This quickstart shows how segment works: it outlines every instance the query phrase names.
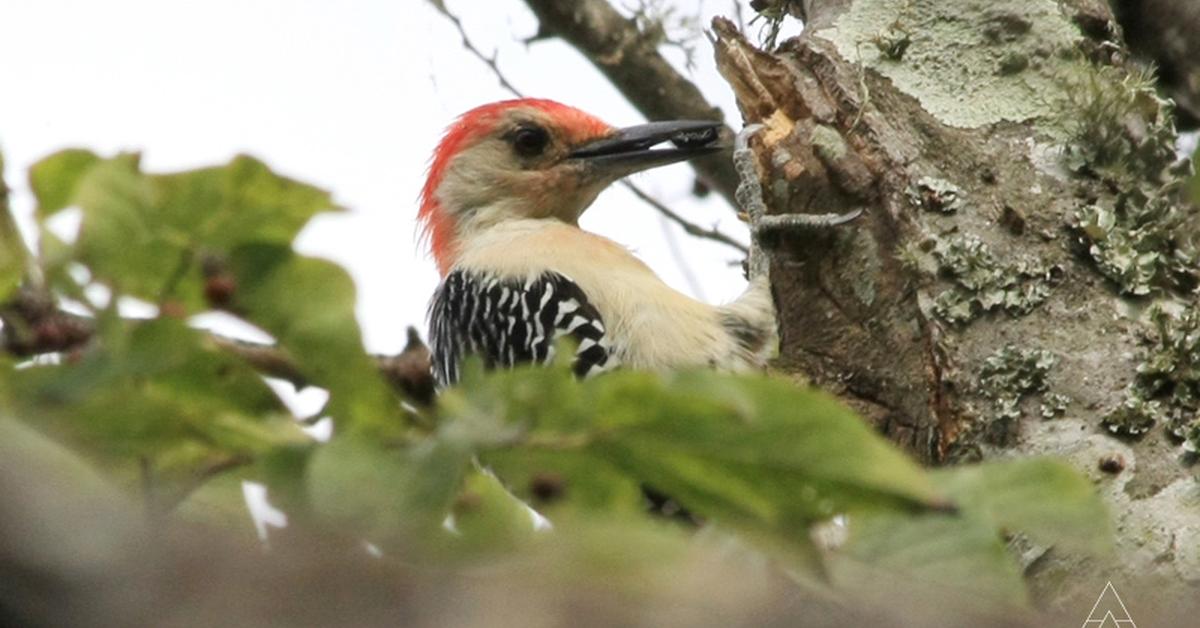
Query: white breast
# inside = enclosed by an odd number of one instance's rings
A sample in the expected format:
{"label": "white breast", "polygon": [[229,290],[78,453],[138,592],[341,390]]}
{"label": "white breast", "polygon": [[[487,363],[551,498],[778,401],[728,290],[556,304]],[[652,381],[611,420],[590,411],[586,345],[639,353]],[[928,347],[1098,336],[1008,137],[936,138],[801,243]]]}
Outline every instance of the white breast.
{"label": "white breast", "polygon": [[566,275],[581,288],[603,317],[613,349],[622,364],[636,368],[661,369],[700,366],[734,369],[746,367],[744,353],[720,322],[723,310],[691,298],[666,285],[654,272],[620,245],[608,239],[555,220],[521,219],[495,224],[463,241],[455,267],[496,274],[500,276],[526,278],[550,270]]}

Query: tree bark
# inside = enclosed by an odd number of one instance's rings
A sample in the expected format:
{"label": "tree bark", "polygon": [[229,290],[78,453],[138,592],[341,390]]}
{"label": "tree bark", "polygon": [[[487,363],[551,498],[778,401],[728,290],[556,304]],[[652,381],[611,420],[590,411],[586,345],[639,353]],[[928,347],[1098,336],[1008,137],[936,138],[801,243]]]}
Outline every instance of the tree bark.
{"label": "tree bark", "polygon": [[[715,20],[717,63],[737,96],[745,121],[766,126],[752,141],[770,213],[839,213],[862,208],[866,215],[841,228],[781,235],[771,241],[772,279],[782,327],[778,369],[839,394],[894,440],[932,464],[987,457],[1048,454],[1066,458],[1094,480],[1111,505],[1118,543],[1114,561],[1085,565],[1050,548],[1034,548],[1027,570],[1043,601],[1096,594],[1094,578],[1063,577],[1107,570],[1179,584],[1200,580],[1200,494],[1179,441],[1159,425],[1138,438],[1116,439],[1111,430],[1133,432],[1121,410],[1156,337],[1149,313],[1153,303],[1182,312],[1195,307],[1192,209],[1176,193],[1181,174],[1170,168],[1173,135],[1168,108],[1142,88],[1107,6],[1100,1],[847,0],[807,4],[807,30],[769,54],[754,47],[727,20]],[[1127,221],[1150,206],[1170,208],[1171,226],[1155,243],[1143,275],[1108,249],[1134,229]],[[1117,224],[1094,228],[1086,217],[1107,207]],[[1152,266],[1178,257],[1179,266]]]}

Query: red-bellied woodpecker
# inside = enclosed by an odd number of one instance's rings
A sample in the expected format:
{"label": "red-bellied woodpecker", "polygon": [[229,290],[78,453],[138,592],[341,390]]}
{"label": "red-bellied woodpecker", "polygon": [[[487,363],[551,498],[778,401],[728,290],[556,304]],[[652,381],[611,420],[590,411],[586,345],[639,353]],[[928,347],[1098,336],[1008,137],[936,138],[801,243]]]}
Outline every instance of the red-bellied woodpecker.
{"label": "red-bellied woodpecker", "polygon": [[719,148],[717,122],[655,122],[619,130],[580,110],[550,100],[520,99],[484,105],[462,115],[447,131],[432,159],[419,213],[442,279],[429,308],[433,370],[441,386],[455,382],[464,357],[478,354],[489,367],[551,360],[557,338],[568,335],[576,341],[575,372],[583,377],[619,366],[643,369],[706,367],[733,370],[761,367],[776,345],[775,313],[765,273],[757,273],[739,299],[722,307],[704,304],[669,287],[651,269],[616,242],[578,228],[578,218],[605,187],[630,173],[711,153]]}

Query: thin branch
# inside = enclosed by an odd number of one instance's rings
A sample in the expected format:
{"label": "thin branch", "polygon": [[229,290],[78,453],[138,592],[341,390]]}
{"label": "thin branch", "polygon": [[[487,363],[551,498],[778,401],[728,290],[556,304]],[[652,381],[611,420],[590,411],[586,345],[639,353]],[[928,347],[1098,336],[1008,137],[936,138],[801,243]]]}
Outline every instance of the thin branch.
{"label": "thin branch", "polygon": [[[692,236],[712,240],[733,247],[743,254],[748,254],[748,248],[738,241],[714,228],[707,229],[689,221],[670,209],[634,184],[623,179],[620,183],[668,219],[680,226],[685,232]],[[515,87],[498,65],[496,53],[488,56],[475,46],[465,30],[460,18],[449,11],[442,0],[429,0],[431,5],[454,25],[460,36],[463,47],[480,61],[489,67],[503,89],[519,98],[524,98],[525,94]]]}
{"label": "thin branch", "polygon": [[27,282],[8,302],[0,304],[0,319],[3,323],[0,333],[3,350],[15,356],[22,357],[48,353],[67,352],[83,346],[94,333],[94,320],[61,310],[53,297],[46,291]]}
{"label": "thin branch", "polygon": [[702,301],[707,300],[702,285],[689,265],[682,263],[684,255],[678,244],[677,238],[665,216],[660,216],[659,221],[661,230],[669,251],[676,260],[680,270],[694,297]]}
{"label": "thin branch", "polygon": [[498,55],[495,51],[490,57],[486,55],[475,46],[467,34],[461,20],[446,7],[443,0],[429,0],[430,4],[441,14],[454,25],[460,36],[462,46],[490,68],[500,84],[502,88],[519,98],[524,97],[522,93],[509,81],[498,66],[497,59]]}
{"label": "thin branch", "polygon": [[746,26],[743,13],[742,4],[741,0],[731,0],[732,8],[734,16],[734,22],[737,24],[740,31],[745,32]]}
{"label": "thin branch", "polygon": [[[393,355],[375,354],[371,356],[378,370],[391,385],[408,399],[422,405],[431,405],[435,397],[435,387],[430,368],[430,352],[416,329],[410,326],[407,331],[407,343],[401,353]],[[225,351],[241,358],[261,374],[287,381],[298,389],[307,386],[309,382],[302,369],[285,349],[272,345],[247,341],[214,334],[210,337],[215,345]]]}
{"label": "thin branch", "polygon": [[436,391],[431,366],[431,354],[427,346],[422,340],[416,328],[409,326],[407,330],[407,343],[401,353],[394,355],[372,355],[378,369],[393,386],[405,394],[407,398],[424,405],[433,405]]}
{"label": "thin branch", "polygon": [[[0,331],[0,348],[12,355],[23,357],[81,350],[91,341],[95,333],[95,319],[59,310],[52,296],[41,290],[22,288],[12,300],[0,306],[4,324]],[[401,353],[394,355],[371,355],[382,376],[408,400],[421,405],[431,405],[434,399],[434,384],[430,367],[430,354],[415,328],[408,327],[408,343]],[[208,338],[216,348],[242,359],[253,369],[263,375],[287,381],[301,389],[309,383],[301,367],[286,350],[275,345],[251,342],[210,333]]]}
{"label": "thin branch", "polygon": [[688,234],[697,237],[711,240],[725,244],[736,249],[743,254],[747,254],[749,250],[744,244],[714,228],[704,228],[683,218],[634,184],[623,179],[621,183],[640,199],[653,207],[665,217],[679,225]]}
{"label": "thin branch", "polygon": [[190,496],[214,478],[229,471],[252,464],[255,459],[243,454],[232,454],[212,461],[196,470],[193,476],[184,481],[167,495],[155,496],[147,496],[147,503],[154,504],[154,511],[156,515],[166,515],[172,512]]}
{"label": "thin branch", "polygon": [[248,363],[253,369],[266,376],[287,381],[298,389],[308,386],[307,378],[286,350],[273,345],[253,342],[212,333],[210,340],[215,346],[228,353],[238,356]]}

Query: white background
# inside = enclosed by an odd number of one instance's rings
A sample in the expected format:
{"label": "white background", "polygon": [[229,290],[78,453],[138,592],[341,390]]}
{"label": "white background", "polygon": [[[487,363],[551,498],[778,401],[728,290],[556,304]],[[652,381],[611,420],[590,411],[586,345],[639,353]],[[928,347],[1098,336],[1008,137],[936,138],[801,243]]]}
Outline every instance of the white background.
{"label": "white background", "polygon": [[[334,2],[311,0],[209,0],[202,2],[151,0],[7,0],[0,5],[0,139],[15,207],[28,234],[32,204],[24,172],[38,158],[63,147],[82,146],[108,155],[122,150],[141,150],[147,170],[164,171],[218,164],[243,151],[263,159],[279,172],[330,189],[349,213],[319,217],[299,237],[301,251],[330,258],[349,268],[359,287],[358,310],[368,348],[381,353],[400,350],[407,324],[424,329],[425,306],[439,278],[416,236],[416,201],[430,153],[452,117],[476,105],[509,97],[487,67],[466,53],[453,26],[423,0]],[[498,50],[500,67],[528,95],[552,98],[583,108],[620,127],[644,120],[584,58],[559,40],[520,43],[537,30],[537,21],[520,0],[448,1],[449,8],[461,17],[472,40],[487,53]],[[628,245],[676,288],[713,302],[732,299],[743,287],[735,250],[687,236],[623,189],[614,186],[583,216],[582,225]],[[637,183],[696,223],[713,224],[745,241],[745,230],[721,198],[696,199],[690,192],[694,175],[687,165],[675,165],[636,177]],[[715,72],[707,39],[697,36],[694,79],[712,102],[720,105],[735,128],[741,123],[728,89]],[[733,0],[676,3],[705,26],[715,14],[732,15]],[[679,262],[682,257],[703,293],[690,288]],[[669,47],[663,51],[682,69],[684,55]],[[669,245],[673,237],[682,253],[674,256]]]}

